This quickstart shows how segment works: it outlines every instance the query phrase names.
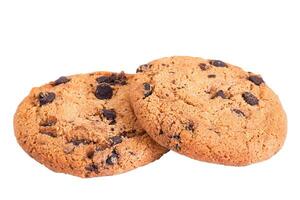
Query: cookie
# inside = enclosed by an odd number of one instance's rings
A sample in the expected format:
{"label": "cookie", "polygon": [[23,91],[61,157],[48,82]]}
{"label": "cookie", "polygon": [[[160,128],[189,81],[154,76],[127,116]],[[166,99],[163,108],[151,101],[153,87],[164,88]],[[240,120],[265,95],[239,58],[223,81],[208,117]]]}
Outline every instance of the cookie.
{"label": "cookie", "polygon": [[96,73],[76,75],[67,77],[61,77],[55,81],[37,88],[33,88],[30,93],[19,106],[15,115],[14,122],[15,133],[17,140],[23,149],[32,157],[54,171],[70,174],[82,177],[89,177],[113,175],[125,172],[149,163],[161,157],[167,150],[156,143],[147,135],[137,122],[130,105],[129,98],[129,86],[133,76],[122,73],[118,74],[106,72],[94,72]]}
{"label": "cookie", "polygon": [[242,166],[268,159],[282,148],[286,135],[287,129],[287,119],[278,97],[266,84],[261,76],[245,71],[238,67],[218,60],[208,60],[192,57],[169,57],[156,60],[145,65],[140,66],[137,70],[138,74],[134,78],[131,88],[130,98],[135,113],[141,125],[154,140],[165,147],[198,160],[227,165]]}

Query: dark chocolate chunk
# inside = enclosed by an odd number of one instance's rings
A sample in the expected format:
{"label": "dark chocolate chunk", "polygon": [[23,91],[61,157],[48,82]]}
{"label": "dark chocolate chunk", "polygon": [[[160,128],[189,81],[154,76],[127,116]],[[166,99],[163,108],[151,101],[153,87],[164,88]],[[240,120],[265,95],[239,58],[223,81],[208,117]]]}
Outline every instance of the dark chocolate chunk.
{"label": "dark chocolate chunk", "polygon": [[104,83],[111,85],[117,85],[115,84],[123,85],[127,84],[127,78],[125,73],[123,72],[119,73],[113,73],[109,76],[101,76],[96,79],[96,80],[99,84]]}
{"label": "dark chocolate chunk", "polygon": [[57,133],[56,133],[53,131],[40,131],[41,134],[47,135],[51,137],[57,137]]}
{"label": "dark chocolate chunk", "polygon": [[164,133],[160,128],[159,135],[163,135]]}
{"label": "dark chocolate chunk", "polygon": [[218,60],[210,60],[209,63],[214,66],[217,67],[227,67],[227,64],[222,61]]}
{"label": "dark chocolate chunk", "polygon": [[87,171],[92,172],[98,173],[98,166],[96,164],[92,163],[85,167],[85,168]]}
{"label": "dark chocolate chunk", "polygon": [[101,111],[103,116],[108,120],[110,120],[115,121],[116,117],[116,113],[114,109],[102,109],[102,111]]}
{"label": "dark chocolate chunk", "polygon": [[260,104],[259,103],[259,102],[258,98],[254,96],[254,95],[249,92],[244,92],[242,95],[242,96],[245,101],[246,102],[250,105],[252,106]]}
{"label": "dark chocolate chunk", "polygon": [[241,110],[237,109],[235,109],[231,110],[240,116],[245,116],[245,115]]}
{"label": "dark chocolate chunk", "polygon": [[145,98],[151,95],[153,90],[152,86],[148,83],[145,83],[143,84],[144,88],[144,98]]}
{"label": "dark chocolate chunk", "polygon": [[259,86],[260,85],[265,82],[264,81],[261,77],[260,77],[256,75],[252,75],[248,77],[248,80]]}
{"label": "dark chocolate chunk", "polygon": [[199,68],[204,71],[208,69],[210,67],[205,63],[201,63],[197,66],[201,67]]}
{"label": "dark chocolate chunk", "polygon": [[41,93],[43,92],[39,93],[38,97],[40,104],[40,106],[53,102],[56,96],[55,93],[51,92],[49,92]]}
{"label": "dark chocolate chunk", "polygon": [[70,81],[70,79],[64,76],[59,77],[58,79],[54,81],[52,85],[55,86],[66,83]]}
{"label": "dark chocolate chunk", "polygon": [[77,146],[81,145],[79,144],[87,145],[91,143],[91,141],[86,139],[73,139],[70,141],[73,145]]}
{"label": "dark chocolate chunk", "polygon": [[99,85],[98,85],[95,92],[95,96],[99,99],[103,100],[104,99],[108,99],[112,98],[113,94],[113,90],[110,85],[106,84],[101,84]]}
{"label": "dark chocolate chunk", "polygon": [[120,136],[115,136],[110,138],[111,144],[111,145],[115,145],[121,143],[122,141],[122,137]]}
{"label": "dark chocolate chunk", "polygon": [[113,164],[117,163],[118,155],[116,151],[114,149],[111,154],[110,154],[106,160],[106,163],[109,165],[115,165]]}
{"label": "dark chocolate chunk", "polygon": [[216,94],[211,98],[213,99],[219,97],[224,98],[222,99],[226,99],[226,96],[223,90],[220,90],[216,92]]}
{"label": "dark chocolate chunk", "polygon": [[216,75],[214,74],[210,74],[209,73],[208,78],[216,78]]}

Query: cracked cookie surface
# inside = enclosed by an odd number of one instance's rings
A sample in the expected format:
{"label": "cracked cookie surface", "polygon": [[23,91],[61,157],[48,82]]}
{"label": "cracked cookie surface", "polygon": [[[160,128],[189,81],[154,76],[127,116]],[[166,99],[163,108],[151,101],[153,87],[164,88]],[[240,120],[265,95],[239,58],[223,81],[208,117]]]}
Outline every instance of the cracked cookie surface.
{"label": "cracked cookie surface", "polygon": [[15,115],[14,121],[15,133],[17,140],[24,150],[32,157],[49,168],[57,172],[61,172],[83,177],[90,177],[112,175],[122,173],[147,164],[161,157],[167,150],[159,145],[151,139],[139,125],[132,111],[129,100],[129,85],[132,80],[133,76],[122,73],[98,72],[88,74],[84,74],[62,77],[41,87],[33,88],[30,93],[19,106]]}
{"label": "cracked cookie surface", "polygon": [[287,125],[286,115],[276,94],[268,87],[260,76],[243,70],[236,66],[217,60],[207,60],[199,58],[178,56],[159,59],[139,67],[131,87],[130,99],[135,113],[141,125],[153,139],[162,145],[177,152],[198,160],[227,165],[241,166],[265,160],[277,153],[282,146],[286,137]]}

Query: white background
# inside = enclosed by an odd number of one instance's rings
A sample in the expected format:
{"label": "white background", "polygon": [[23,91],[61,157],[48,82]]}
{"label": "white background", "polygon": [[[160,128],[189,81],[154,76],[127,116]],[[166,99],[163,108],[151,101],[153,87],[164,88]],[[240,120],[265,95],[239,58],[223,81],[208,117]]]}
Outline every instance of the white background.
{"label": "white background", "polygon": [[[299,96],[300,92],[299,57],[300,15],[297,0],[271,1],[217,1],[213,0],[201,1],[152,0],[148,1],[136,0],[77,1],[53,0],[49,1],[37,0],[0,0],[0,160],[0,199],[36,199],[40,200],[71,199],[214,199],[273,199],[300,198],[299,190],[300,170]],[[273,158],[265,162],[242,168],[228,167],[199,162],[171,152],[162,157],[159,161],[122,175],[89,179],[82,179],[68,175],[54,173],[30,158],[17,144],[13,132],[13,115],[18,104],[28,93],[30,88],[55,79],[60,76],[102,70],[134,72],[137,66],[157,58],[171,55],[186,55],[220,59],[243,67],[247,70],[262,74],[265,80],[281,98],[289,120],[288,138],[283,149]]]}

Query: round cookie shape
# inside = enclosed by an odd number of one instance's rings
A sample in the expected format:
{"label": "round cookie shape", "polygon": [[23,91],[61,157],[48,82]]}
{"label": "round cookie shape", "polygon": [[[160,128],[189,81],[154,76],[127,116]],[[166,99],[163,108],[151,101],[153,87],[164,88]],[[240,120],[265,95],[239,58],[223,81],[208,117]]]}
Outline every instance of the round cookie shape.
{"label": "round cookie shape", "polygon": [[96,72],[96,73],[75,75],[67,77],[61,77],[55,81],[37,88],[33,88],[30,93],[19,106],[14,118],[14,123],[15,133],[17,140],[23,149],[32,157],[36,160],[54,171],[66,173],[81,177],[91,177],[113,175],[125,172],[147,164],[161,157],[167,150],[159,145],[150,138],[140,126],[137,122],[130,105],[129,98],[129,86],[133,76],[122,73]]}
{"label": "round cookie shape", "polygon": [[182,154],[198,160],[227,165],[242,166],[266,160],[279,151],[285,140],[287,129],[287,121],[285,113],[277,96],[265,83],[263,79],[258,75],[245,71],[238,67],[218,60],[207,60],[200,58],[179,56],[162,58],[141,66],[137,70],[138,74],[134,77],[134,81],[131,85],[130,99],[135,113],[141,125],[154,140],[163,146]]}

